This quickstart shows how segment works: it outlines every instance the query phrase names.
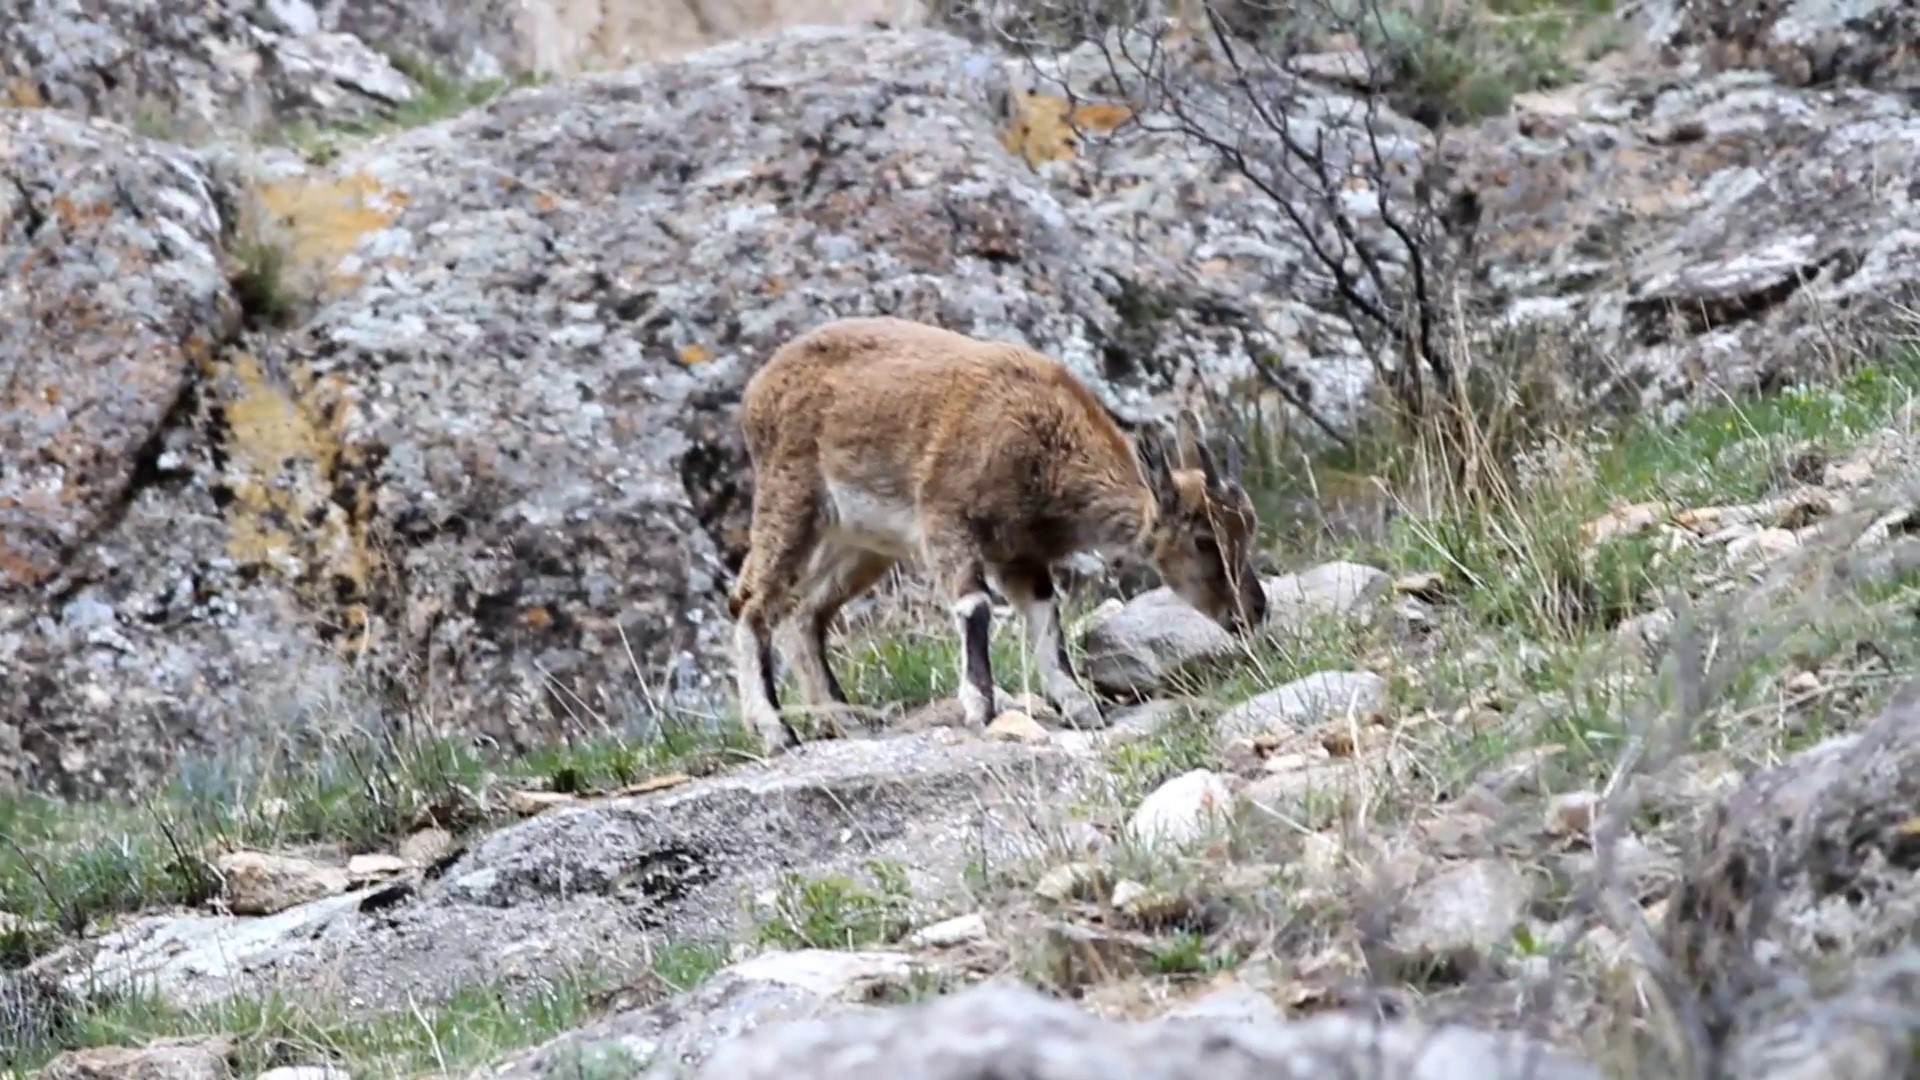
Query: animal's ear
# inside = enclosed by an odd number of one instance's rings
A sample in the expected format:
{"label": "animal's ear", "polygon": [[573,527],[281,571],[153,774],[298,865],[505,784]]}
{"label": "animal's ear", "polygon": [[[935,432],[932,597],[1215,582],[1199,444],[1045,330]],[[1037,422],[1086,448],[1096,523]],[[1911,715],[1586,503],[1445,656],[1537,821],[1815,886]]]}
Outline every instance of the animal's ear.
{"label": "animal's ear", "polygon": [[1244,453],[1242,439],[1236,434],[1229,434],[1226,441],[1225,464],[1226,479],[1237,485],[1242,483],[1244,471]]}
{"label": "animal's ear", "polygon": [[1220,475],[1213,457],[1202,439],[1198,419],[1190,409],[1183,407],[1177,415],[1177,464],[1180,469],[1202,471],[1209,489],[1219,487]]}
{"label": "animal's ear", "polygon": [[1136,437],[1137,452],[1148,484],[1161,510],[1169,511],[1178,506],[1178,495],[1172,479],[1172,467],[1169,460],[1169,438],[1165,426],[1160,423],[1147,423],[1140,428]]}

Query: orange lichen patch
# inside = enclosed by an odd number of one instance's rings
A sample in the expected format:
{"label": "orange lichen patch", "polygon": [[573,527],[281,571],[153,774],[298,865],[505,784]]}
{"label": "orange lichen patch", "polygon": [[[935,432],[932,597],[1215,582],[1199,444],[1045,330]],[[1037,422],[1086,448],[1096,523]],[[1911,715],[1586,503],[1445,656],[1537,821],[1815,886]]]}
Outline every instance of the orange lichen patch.
{"label": "orange lichen patch", "polygon": [[378,181],[361,171],[339,176],[304,177],[258,185],[252,195],[268,221],[261,222],[262,240],[281,246],[295,269],[316,275],[322,288],[353,287],[358,279],[338,271],[338,263],[354,250],[364,236],[390,226],[407,204],[404,194],[386,189]]}
{"label": "orange lichen patch", "polygon": [[537,213],[549,213],[559,209],[560,203],[556,196],[549,192],[540,192],[534,199],[534,208]]}
{"label": "orange lichen patch", "polygon": [[9,549],[3,538],[0,538],[0,587],[22,587],[37,584],[51,574],[55,567],[36,562]]}
{"label": "orange lichen patch", "polygon": [[1078,152],[1079,134],[1082,130],[1109,134],[1134,116],[1134,110],[1126,104],[1111,102],[1087,102],[1075,104],[1060,96],[1017,91],[1009,100],[1009,120],[1001,135],[1003,145],[1032,165],[1069,158]]}
{"label": "orange lichen patch", "polygon": [[103,202],[77,203],[64,194],[55,196],[51,203],[52,216],[68,229],[95,224],[106,220],[112,214],[112,208]]}
{"label": "orange lichen patch", "polygon": [[712,359],[712,352],[704,346],[697,344],[690,344],[680,348],[678,354],[680,362],[686,366],[693,366],[705,363]]}
{"label": "orange lichen patch", "polygon": [[338,500],[335,492],[340,471],[354,456],[344,443],[344,429],[351,412],[351,389],[338,374],[316,379],[300,368],[274,379],[253,354],[237,350],[207,364],[209,395],[226,420],[224,485],[232,496],[224,511],[229,530],[227,553],[239,562],[266,567],[293,583],[297,591],[317,607],[341,603],[337,621],[349,631],[364,631],[368,620],[358,600],[366,595],[375,564],[368,540],[366,516],[369,499]]}

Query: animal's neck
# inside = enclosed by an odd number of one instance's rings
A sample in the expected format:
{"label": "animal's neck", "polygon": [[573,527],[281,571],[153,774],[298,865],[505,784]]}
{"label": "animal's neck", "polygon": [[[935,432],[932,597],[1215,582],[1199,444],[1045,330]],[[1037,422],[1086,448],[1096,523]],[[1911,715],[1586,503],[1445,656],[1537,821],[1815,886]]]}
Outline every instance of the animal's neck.
{"label": "animal's neck", "polygon": [[1143,487],[1119,485],[1102,495],[1093,505],[1087,546],[1103,556],[1131,555],[1144,552],[1149,534],[1154,525],[1157,511],[1151,493]]}

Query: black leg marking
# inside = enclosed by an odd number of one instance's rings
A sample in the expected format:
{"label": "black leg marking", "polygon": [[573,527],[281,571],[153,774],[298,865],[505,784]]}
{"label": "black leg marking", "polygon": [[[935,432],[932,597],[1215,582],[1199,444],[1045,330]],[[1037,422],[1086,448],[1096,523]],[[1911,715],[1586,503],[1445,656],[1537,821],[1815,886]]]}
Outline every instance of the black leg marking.
{"label": "black leg marking", "polygon": [[990,602],[984,594],[979,594],[979,602],[965,615],[963,623],[964,674],[967,681],[988,705],[989,714],[995,699],[990,657],[990,643],[992,611]]}

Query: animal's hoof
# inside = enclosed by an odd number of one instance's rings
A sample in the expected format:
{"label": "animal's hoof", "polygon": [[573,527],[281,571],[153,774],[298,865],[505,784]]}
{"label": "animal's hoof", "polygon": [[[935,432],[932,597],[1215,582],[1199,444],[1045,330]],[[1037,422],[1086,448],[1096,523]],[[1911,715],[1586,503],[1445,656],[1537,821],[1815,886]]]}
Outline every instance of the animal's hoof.
{"label": "animal's hoof", "polygon": [[1096,704],[1089,703],[1069,708],[1061,708],[1064,724],[1071,729],[1083,731],[1104,729],[1109,726],[1109,722]]}
{"label": "animal's hoof", "polygon": [[800,741],[791,727],[776,715],[766,717],[756,717],[754,727],[760,739],[764,755],[770,757],[778,755],[797,746]]}

